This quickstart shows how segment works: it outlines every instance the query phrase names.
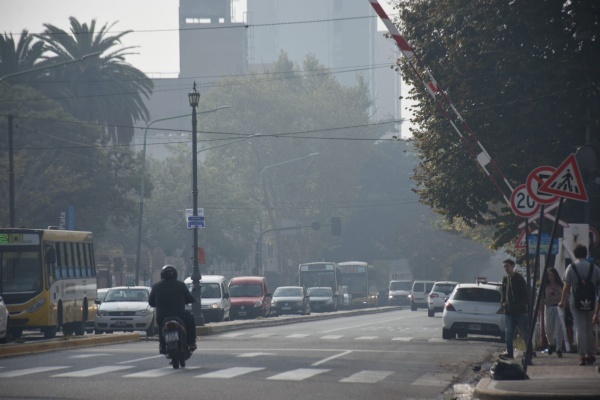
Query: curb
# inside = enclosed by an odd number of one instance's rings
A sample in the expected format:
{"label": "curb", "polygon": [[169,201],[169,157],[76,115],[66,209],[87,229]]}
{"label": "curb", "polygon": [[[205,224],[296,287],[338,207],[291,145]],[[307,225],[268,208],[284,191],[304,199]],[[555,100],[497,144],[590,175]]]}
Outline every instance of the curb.
{"label": "curb", "polygon": [[132,342],[140,340],[139,333],[125,333],[119,334],[83,337],[71,337],[61,340],[51,340],[29,343],[4,345],[0,347],[0,358],[32,354],[42,352],[47,352],[64,349],[105,345],[110,344]]}

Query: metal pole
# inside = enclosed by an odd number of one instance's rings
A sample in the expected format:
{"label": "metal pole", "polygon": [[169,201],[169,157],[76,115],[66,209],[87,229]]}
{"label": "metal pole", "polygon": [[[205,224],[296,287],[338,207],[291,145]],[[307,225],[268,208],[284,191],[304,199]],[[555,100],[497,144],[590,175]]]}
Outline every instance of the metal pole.
{"label": "metal pole", "polygon": [[14,198],[14,173],[13,150],[13,116],[9,114],[8,119],[8,145],[9,167],[9,227],[15,227],[15,221]]}

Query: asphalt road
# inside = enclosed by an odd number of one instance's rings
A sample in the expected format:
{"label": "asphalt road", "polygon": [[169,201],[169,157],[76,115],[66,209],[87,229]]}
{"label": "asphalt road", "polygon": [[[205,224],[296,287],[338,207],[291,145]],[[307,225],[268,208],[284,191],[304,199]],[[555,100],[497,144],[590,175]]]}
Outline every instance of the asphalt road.
{"label": "asphalt road", "polygon": [[201,337],[197,350],[184,369],[173,370],[165,357],[157,354],[157,342],[153,340],[60,351],[0,359],[0,392],[3,399],[49,398],[54,399],[209,399],[256,399],[267,400],[296,399],[444,399],[453,397],[453,384],[471,380],[471,367],[489,359],[491,352],[500,350],[502,344],[493,339],[481,338],[447,341],[441,339],[441,317],[428,318],[425,311],[398,310],[389,312],[231,331]]}

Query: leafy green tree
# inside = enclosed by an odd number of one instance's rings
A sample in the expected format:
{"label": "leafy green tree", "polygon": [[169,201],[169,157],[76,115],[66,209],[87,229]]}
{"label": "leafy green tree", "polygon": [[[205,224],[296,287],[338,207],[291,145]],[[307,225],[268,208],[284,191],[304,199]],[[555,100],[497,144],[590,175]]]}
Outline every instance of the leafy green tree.
{"label": "leafy green tree", "polygon": [[121,38],[132,31],[124,31],[113,35],[109,33],[115,24],[105,24],[97,31],[95,18],[90,24],[79,22],[76,18],[70,17],[70,33],[50,24],[45,24],[45,32],[35,36],[43,42],[45,51],[50,53],[46,58],[48,62],[60,62],[82,58],[83,56],[99,52],[101,56],[89,58],[85,62],[70,64],[60,68],[49,70],[44,84],[39,86],[40,90],[49,96],[55,98],[77,119],[106,125],[106,131],[103,140],[104,144],[110,141],[113,145],[121,144],[129,144],[133,137],[133,127],[136,121],[149,119],[149,114],[143,99],[148,98],[153,88],[153,82],[143,73],[125,61],[126,56],[132,54],[133,47],[116,48],[121,44]]}
{"label": "leafy green tree", "polygon": [[[59,224],[61,212],[66,212],[69,206],[75,206],[75,229],[92,231],[101,236],[109,224],[130,223],[135,216],[136,202],[131,200],[139,178],[139,170],[129,150],[109,148],[98,145],[103,130],[96,126],[76,120],[62,109],[57,102],[46,99],[44,95],[26,86],[3,83],[0,87],[0,116],[14,115],[13,142],[15,181],[15,225],[36,228]],[[8,172],[7,124],[0,125],[0,170]],[[3,204],[7,204],[9,195],[8,174],[0,174],[0,198]],[[8,226],[8,207],[0,207],[0,225]]]}
{"label": "leafy green tree", "polygon": [[[558,166],[567,156],[585,144],[598,144],[600,140],[598,127],[592,123],[600,116],[597,83],[600,77],[600,44],[598,40],[600,13],[600,3],[579,0],[571,1],[502,2],[490,0],[453,0],[447,1],[417,0],[397,3],[402,34],[416,51],[437,81],[452,99],[454,104],[513,187],[525,182],[527,175],[536,167],[542,165]],[[451,224],[458,220],[470,225],[488,224],[494,227],[494,246],[499,247],[516,238],[518,222],[502,197],[467,151],[408,64],[403,62],[401,68],[406,79],[415,86],[411,96],[418,101],[414,119],[418,127],[413,132],[420,160],[414,176],[420,201],[431,207]],[[582,207],[578,205],[566,209],[562,218],[568,221],[582,221]],[[592,215],[599,215],[600,202],[596,201]]]}

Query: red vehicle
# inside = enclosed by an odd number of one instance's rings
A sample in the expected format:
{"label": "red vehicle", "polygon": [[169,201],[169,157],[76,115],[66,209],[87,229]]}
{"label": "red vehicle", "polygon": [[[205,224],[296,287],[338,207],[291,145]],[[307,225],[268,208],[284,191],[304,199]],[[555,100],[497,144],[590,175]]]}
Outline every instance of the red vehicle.
{"label": "red vehicle", "polygon": [[232,319],[268,317],[271,311],[271,303],[272,293],[269,292],[266,278],[259,276],[244,276],[232,278],[229,284],[229,290],[231,305],[230,314]]}

